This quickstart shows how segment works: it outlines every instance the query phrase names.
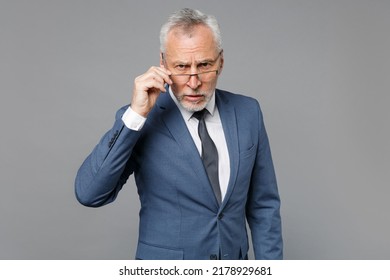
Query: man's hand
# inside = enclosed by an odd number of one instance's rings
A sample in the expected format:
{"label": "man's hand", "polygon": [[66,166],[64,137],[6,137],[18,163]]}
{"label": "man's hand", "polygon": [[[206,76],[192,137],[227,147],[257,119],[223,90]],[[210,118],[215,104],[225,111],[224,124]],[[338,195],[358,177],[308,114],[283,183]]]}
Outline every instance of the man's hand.
{"label": "man's hand", "polygon": [[171,73],[170,71],[162,67],[153,66],[145,73],[135,78],[132,98],[131,105],[132,110],[141,115],[146,117],[153,107],[161,91],[162,92],[166,92],[165,85],[166,83],[170,85],[173,84],[169,76]]}

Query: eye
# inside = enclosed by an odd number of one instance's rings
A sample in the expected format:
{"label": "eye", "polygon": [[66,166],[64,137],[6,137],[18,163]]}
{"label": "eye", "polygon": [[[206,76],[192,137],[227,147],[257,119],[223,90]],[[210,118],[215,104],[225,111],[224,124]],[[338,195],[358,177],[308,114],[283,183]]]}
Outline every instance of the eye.
{"label": "eye", "polygon": [[202,62],[204,63],[200,63],[198,66],[198,68],[204,70],[210,68],[211,64],[208,62]]}
{"label": "eye", "polygon": [[175,66],[175,69],[178,71],[184,72],[185,71],[188,69],[188,66],[184,64],[179,64]]}

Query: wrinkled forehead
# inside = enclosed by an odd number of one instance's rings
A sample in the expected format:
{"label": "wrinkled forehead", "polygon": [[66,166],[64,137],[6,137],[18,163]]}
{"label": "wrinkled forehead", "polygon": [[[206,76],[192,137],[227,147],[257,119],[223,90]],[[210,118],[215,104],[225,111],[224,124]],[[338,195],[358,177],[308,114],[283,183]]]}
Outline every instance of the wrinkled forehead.
{"label": "wrinkled forehead", "polygon": [[168,56],[176,56],[181,54],[192,53],[192,54],[201,53],[204,55],[208,54],[213,55],[217,54],[217,45],[215,39],[211,30],[209,27],[202,25],[197,25],[189,27],[175,27],[168,33],[166,45],[166,52]]}

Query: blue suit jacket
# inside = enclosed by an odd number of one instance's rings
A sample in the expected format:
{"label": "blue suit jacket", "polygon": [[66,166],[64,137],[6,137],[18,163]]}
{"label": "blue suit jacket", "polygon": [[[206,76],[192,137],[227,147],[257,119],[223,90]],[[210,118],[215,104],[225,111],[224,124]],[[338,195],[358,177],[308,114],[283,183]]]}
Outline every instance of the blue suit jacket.
{"label": "blue suit jacket", "polygon": [[254,99],[220,90],[216,90],[216,103],[218,107],[229,151],[231,172],[226,196],[219,207],[209,182],[199,154],[179,110],[168,93],[160,95],[143,128],[139,132],[128,129],[120,119],[127,107],[118,110],[113,128],[107,132],[79,169],[76,179],[76,195],[79,201],[86,206],[97,207],[114,201],[118,193],[130,175],[134,173],[141,205],[138,243],[136,258],[145,259],[213,259],[219,257],[223,259],[242,259],[247,255],[248,249],[247,221],[250,227],[254,251],[256,259],[282,259],[282,243],[279,195],[267,136],[258,102]]}

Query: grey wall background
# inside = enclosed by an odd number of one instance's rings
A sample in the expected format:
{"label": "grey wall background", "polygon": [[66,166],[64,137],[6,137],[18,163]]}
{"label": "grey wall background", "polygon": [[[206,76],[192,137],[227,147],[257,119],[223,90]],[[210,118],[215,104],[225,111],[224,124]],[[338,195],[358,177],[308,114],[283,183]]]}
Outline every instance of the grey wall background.
{"label": "grey wall background", "polygon": [[132,177],[114,204],[98,209],[89,209],[78,204],[74,198],[73,181],[78,167],[105,131],[111,127],[116,109],[130,101],[133,79],[158,62],[158,35],[160,26],[171,12],[183,7],[193,7],[215,15],[219,20],[224,38],[225,68],[218,87],[256,97],[261,102],[272,147],[283,204],[282,209],[286,259],[390,259],[389,179],[390,159],[389,99],[390,81],[390,0],[342,0],[318,1],[314,0],[236,1],[41,1],[0,0],[0,90],[1,94],[0,121],[1,125],[0,190],[0,259],[133,259],[137,235],[138,211],[139,204]]}

